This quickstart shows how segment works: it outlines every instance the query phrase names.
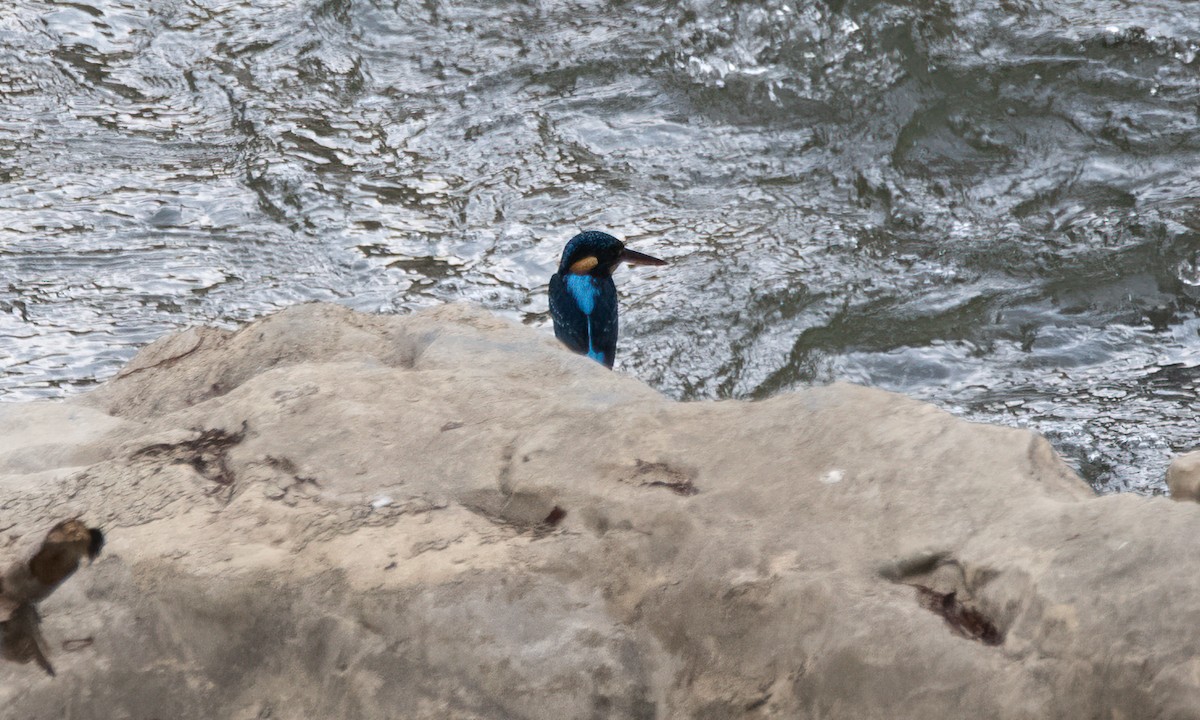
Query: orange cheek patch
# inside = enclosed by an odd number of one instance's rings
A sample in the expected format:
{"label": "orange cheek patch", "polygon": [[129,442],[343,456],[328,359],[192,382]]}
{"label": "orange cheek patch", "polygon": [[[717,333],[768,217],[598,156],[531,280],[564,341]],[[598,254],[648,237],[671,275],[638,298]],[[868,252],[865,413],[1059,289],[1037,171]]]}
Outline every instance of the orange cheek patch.
{"label": "orange cheek patch", "polygon": [[598,259],[594,256],[589,256],[575,262],[569,267],[569,271],[573,274],[587,274],[598,265]]}

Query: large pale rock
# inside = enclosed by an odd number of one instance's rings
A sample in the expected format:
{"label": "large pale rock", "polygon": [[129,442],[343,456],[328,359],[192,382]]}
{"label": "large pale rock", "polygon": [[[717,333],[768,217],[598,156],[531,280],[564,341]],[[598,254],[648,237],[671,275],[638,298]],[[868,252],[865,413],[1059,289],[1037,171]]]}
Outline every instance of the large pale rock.
{"label": "large pale rock", "polygon": [[1193,451],[1182,455],[1174,459],[1168,469],[1166,480],[1172,498],[1181,501],[1200,501],[1200,451]]}
{"label": "large pale rock", "polygon": [[21,434],[0,447],[0,524],[8,538],[38,537],[62,517],[78,513],[108,533],[108,552],[61,587],[41,608],[58,678],[24,665],[0,665],[0,716],[7,718],[856,718],[1188,718],[1200,713],[1200,554],[1186,552],[1200,532],[1200,506],[1128,495],[1097,498],[1034,433],[968,423],[899,395],[847,385],[814,388],[762,402],[672,403],[636,381],[559,348],[551,338],[468,308],[446,307],[407,317],[366,316],[325,304],[293,308],[235,332],[195,331],[150,345],[125,373],[72,402],[8,406],[0,420]]}

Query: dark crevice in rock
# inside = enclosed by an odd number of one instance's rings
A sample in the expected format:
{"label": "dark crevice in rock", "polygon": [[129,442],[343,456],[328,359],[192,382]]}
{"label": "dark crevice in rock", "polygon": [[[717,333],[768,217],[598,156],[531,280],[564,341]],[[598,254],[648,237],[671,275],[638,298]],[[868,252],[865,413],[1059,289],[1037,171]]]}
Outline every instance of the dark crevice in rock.
{"label": "dark crevice in rock", "polygon": [[501,492],[507,495],[511,492],[511,483],[513,467],[513,461],[516,450],[516,439],[506,445],[502,452],[501,463],[501,468],[499,472],[498,481]]}
{"label": "dark crevice in rock", "polygon": [[461,499],[465,508],[497,525],[509,527],[522,532],[530,532],[539,537],[547,534],[560,526],[562,521],[568,515],[567,510],[554,502],[549,494],[533,491],[520,491],[512,493],[506,493],[485,490],[469,493]]}
{"label": "dark crevice in rock", "polygon": [[941,616],[954,633],[962,637],[981,642],[986,645],[995,646],[1003,643],[1004,636],[992,621],[981,612],[965,604],[958,599],[956,592],[942,593],[924,586],[916,585],[918,603],[924,608]]}
{"label": "dark crevice in rock", "polygon": [[291,477],[295,485],[310,485],[320,489],[321,485],[317,478],[299,474],[299,469],[293,461],[286,457],[280,457],[271,455],[267,455],[264,459],[265,464],[278,471]]}
{"label": "dark crevice in rock", "polygon": [[77,652],[90,647],[94,644],[95,638],[91,636],[83,638],[79,638],[64,640],[61,644],[62,649],[66,652]]}
{"label": "dark crevice in rock", "polygon": [[643,483],[643,487],[662,487],[670,490],[676,494],[683,496],[690,496],[698,494],[701,491],[689,480],[676,482],[654,481]]}
{"label": "dark crevice in rock", "polygon": [[895,560],[880,569],[880,574],[888,580],[896,583],[913,584],[908,581],[915,577],[930,574],[943,564],[953,564],[954,560],[948,552],[923,552]]}
{"label": "dark crevice in rock", "polygon": [[556,504],[542,522],[542,524],[551,527],[557,526],[567,515],[567,511]]}
{"label": "dark crevice in rock", "polygon": [[971,572],[958,560],[948,552],[927,551],[896,560],[881,569],[880,574],[891,582],[911,586],[916,590],[918,603],[921,607],[942,617],[956,635],[992,646],[1003,644],[1005,634],[997,620],[980,610],[974,600],[977,592],[998,574],[985,568],[974,568]]}

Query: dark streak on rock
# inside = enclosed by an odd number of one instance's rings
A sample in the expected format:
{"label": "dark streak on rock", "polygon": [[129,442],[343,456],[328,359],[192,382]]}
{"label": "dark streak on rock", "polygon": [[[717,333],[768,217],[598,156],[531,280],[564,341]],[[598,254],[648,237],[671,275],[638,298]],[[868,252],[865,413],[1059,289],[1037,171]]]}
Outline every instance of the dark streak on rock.
{"label": "dark streak on rock", "polygon": [[[637,458],[633,478],[641,487],[660,487],[668,489],[681,496],[693,496],[700,492],[699,488],[694,485],[691,476],[663,462],[650,463]],[[649,479],[645,476],[658,476],[659,479]]]}
{"label": "dark streak on rock", "polygon": [[954,633],[965,638],[978,641],[990,646],[1002,645],[1004,639],[1003,635],[987,617],[977,610],[966,605],[956,598],[956,592],[942,593],[921,585],[915,585],[918,602],[922,607],[941,616]]}
{"label": "dark streak on rock", "polygon": [[440,429],[440,432],[445,432],[461,428],[464,426],[464,423],[455,421],[446,422]]}
{"label": "dark streak on rock", "polygon": [[205,478],[221,486],[232,486],[236,478],[229,464],[227,455],[229,448],[240,443],[244,439],[248,426],[244,420],[238,432],[231,432],[218,428],[200,430],[197,438],[177,443],[165,443],[150,445],[139,450],[133,457],[162,457],[173,456],[175,462],[187,463]]}
{"label": "dark streak on rock", "polygon": [[116,377],[120,380],[144,371],[159,368],[169,368],[176,364],[181,360],[195,353],[201,349],[204,344],[204,339],[202,335],[197,340],[194,346],[186,350],[160,360],[152,364],[133,367],[134,363],[130,363],[130,367],[121,370]]}
{"label": "dark streak on rock", "polygon": [[652,481],[644,484],[645,487],[664,487],[681,496],[692,496],[699,493],[699,489],[692,484],[690,480],[685,480],[678,482]]}
{"label": "dark streak on rock", "polygon": [[67,652],[77,652],[92,646],[94,643],[94,638],[89,636],[85,638],[72,639],[66,640],[62,642],[62,649]]}

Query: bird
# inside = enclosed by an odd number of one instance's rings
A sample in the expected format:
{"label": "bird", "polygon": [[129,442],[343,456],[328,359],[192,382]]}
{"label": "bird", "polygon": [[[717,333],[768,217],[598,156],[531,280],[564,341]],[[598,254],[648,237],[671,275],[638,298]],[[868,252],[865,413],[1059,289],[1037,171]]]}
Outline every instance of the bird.
{"label": "bird", "polygon": [[598,231],[584,231],[571,238],[564,248],[559,266],[549,283],[549,306],[553,321],[555,336],[570,349],[612,368],[615,358],[618,333],[618,313],[616,289],[611,273],[621,264],[663,266],[666,261],[630,249],[612,235]]}

